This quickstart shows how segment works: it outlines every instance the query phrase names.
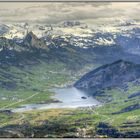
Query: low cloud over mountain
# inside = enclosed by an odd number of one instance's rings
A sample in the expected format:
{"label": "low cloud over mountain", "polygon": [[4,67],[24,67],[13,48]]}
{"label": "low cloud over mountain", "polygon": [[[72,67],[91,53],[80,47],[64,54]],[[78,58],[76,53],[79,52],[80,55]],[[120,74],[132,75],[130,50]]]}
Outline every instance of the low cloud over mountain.
{"label": "low cloud over mountain", "polygon": [[47,23],[51,24],[56,23],[67,20],[88,20],[89,22],[89,19],[95,22],[96,20],[100,20],[100,18],[110,18],[115,17],[136,19],[139,17],[140,7],[139,9],[139,4],[135,2],[133,3],[112,3],[108,2],[100,3],[93,3],[95,2],[90,3],[86,3],[82,2],[79,5],[79,2],[75,3],[61,3],[51,3],[48,2],[44,3],[16,3],[18,4],[12,3],[1,3],[0,8],[0,21],[3,22],[30,22]]}

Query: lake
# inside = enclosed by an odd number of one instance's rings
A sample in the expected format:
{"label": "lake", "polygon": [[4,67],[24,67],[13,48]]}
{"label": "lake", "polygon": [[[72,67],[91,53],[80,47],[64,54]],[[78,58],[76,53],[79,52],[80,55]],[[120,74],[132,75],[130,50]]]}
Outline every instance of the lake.
{"label": "lake", "polygon": [[69,88],[57,88],[51,89],[49,90],[54,92],[54,95],[51,97],[53,98],[60,101],[61,102],[46,104],[30,104],[22,106],[18,108],[12,110],[12,112],[21,112],[37,109],[41,110],[42,109],[49,109],[66,108],[73,108],[84,107],[95,106],[100,105],[100,102],[99,102],[91,96],[89,95],[85,92],[80,90],[73,87]]}

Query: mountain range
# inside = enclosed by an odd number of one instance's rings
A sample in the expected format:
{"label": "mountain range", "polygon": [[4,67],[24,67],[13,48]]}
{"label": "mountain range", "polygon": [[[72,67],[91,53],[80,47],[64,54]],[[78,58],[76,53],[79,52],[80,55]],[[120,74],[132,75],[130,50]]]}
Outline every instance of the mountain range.
{"label": "mountain range", "polygon": [[[43,61],[47,64],[53,63],[55,62],[64,64],[66,68],[74,72],[82,69],[89,65],[93,66],[98,65],[103,65],[107,63],[111,63],[120,59],[127,61],[130,61],[134,63],[139,63],[139,40],[138,29],[139,25],[135,24],[123,25],[112,25],[112,28],[116,28],[117,31],[111,30],[109,32],[104,30],[105,28],[104,26],[93,28],[89,27],[85,24],[75,21],[67,22],[56,25],[29,25],[28,23],[4,25],[2,24],[0,27],[1,36],[0,39],[0,62],[1,68],[10,67],[14,66],[18,68],[23,68],[27,66],[31,66],[40,65]],[[61,31],[61,34],[56,34],[57,31]],[[18,34],[22,34],[24,36],[18,36]],[[31,29],[34,31],[27,31]],[[8,37],[10,33],[11,37]],[[14,75],[11,72],[10,75]],[[13,35],[17,34],[16,37]],[[124,33],[122,36],[122,32]]]}

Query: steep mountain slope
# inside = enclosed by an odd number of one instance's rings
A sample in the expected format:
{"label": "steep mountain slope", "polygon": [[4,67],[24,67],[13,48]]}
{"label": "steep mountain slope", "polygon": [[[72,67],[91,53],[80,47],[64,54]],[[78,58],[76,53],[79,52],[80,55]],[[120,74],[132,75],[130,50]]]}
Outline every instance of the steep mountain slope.
{"label": "steep mountain slope", "polygon": [[78,81],[74,84],[74,86],[80,89],[83,89],[91,91],[94,93],[96,93],[97,90],[100,90],[110,88],[118,87],[123,88],[126,84],[127,86],[127,82],[131,82],[136,80],[140,78],[140,65],[125,61],[121,60],[120,60],[110,64],[104,65],[90,72],[85,75]]}

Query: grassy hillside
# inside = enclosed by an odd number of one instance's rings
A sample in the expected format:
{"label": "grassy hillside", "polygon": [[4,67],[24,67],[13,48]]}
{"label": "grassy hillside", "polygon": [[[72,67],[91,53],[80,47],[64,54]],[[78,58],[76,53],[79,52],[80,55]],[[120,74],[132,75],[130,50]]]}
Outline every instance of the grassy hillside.
{"label": "grassy hillside", "polygon": [[[120,113],[119,112],[125,108],[129,107],[135,104],[139,104],[140,97],[128,98],[132,94],[140,91],[140,85],[136,84],[128,83],[128,87],[126,91],[118,88],[105,90],[105,96],[95,97],[99,100],[107,103],[100,107],[94,107],[74,109],[56,109],[37,111],[32,111],[21,113],[15,113],[7,115],[4,111],[1,114],[1,126],[5,126],[5,130],[12,130],[12,131],[16,130],[16,137],[20,133],[24,135],[28,135],[28,137],[139,137],[140,114],[140,110],[135,108],[128,110],[124,111]],[[28,130],[28,134],[27,134],[26,128]],[[35,102],[32,99],[31,102]]]}

